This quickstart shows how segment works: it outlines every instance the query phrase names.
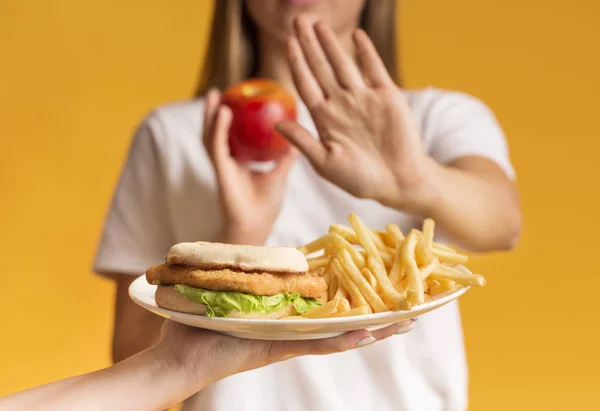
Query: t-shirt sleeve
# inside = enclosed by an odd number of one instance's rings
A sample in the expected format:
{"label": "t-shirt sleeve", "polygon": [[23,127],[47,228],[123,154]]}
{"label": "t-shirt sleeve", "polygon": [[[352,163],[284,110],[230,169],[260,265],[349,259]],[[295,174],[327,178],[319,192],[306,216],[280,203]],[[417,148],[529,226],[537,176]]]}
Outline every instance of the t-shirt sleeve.
{"label": "t-shirt sleeve", "polygon": [[94,271],[99,274],[118,273],[137,275],[143,274],[149,266],[162,263],[173,241],[165,192],[164,164],[161,164],[161,152],[158,120],[151,115],[139,127],[134,137],[113,198],[109,209],[93,266]]}
{"label": "t-shirt sleeve", "polygon": [[441,164],[447,164],[459,158],[466,156],[482,156],[495,162],[511,180],[515,178],[515,172],[510,160],[508,146],[503,132],[494,115],[488,107],[478,99],[463,93],[451,92],[436,92],[437,96],[426,110],[424,129],[425,146],[430,156]]}

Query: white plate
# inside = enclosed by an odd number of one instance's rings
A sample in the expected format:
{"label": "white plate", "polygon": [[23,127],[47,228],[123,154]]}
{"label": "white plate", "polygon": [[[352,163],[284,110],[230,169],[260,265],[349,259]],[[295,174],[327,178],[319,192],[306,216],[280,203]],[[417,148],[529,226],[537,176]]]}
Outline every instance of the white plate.
{"label": "white plate", "polygon": [[158,307],[154,297],[156,286],[147,283],[144,274],[132,282],[129,289],[129,294],[135,303],[156,314],[174,321],[196,327],[215,331],[241,338],[268,340],[304,340],[334,337],[351,330],[364,329],[372,331],[394,323],[419,316],[442,306],[464,294],[470,287],[466,287],[438,295],[431,301],[415,307],[410,311],[394,311],[349,317],[318,319],[293,320],[261,319],[209,318],[204,316],[182,313]]}

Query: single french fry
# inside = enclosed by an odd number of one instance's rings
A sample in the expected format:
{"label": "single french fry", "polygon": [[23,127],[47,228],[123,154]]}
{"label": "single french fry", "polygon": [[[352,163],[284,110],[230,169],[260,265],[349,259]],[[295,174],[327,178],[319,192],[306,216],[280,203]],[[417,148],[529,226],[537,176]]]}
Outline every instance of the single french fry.
{"label": "single french fry", "polygon": [[468,256],[464,255],[465,254],[460,254],[455,251],[450,252],[444,249],[434,246],[432,249],[433,253],[438,259],[442,263],[446,263],[456,265],[461,264],[465,264],[468,260]]}
{"label": "single french fry", "polygon": [[328,288],[328,300],[333,300],[338,288],[338,281],[337,276],[333,275],[331,279],[331,281]]}
{"label": "single french fry", "polygon": [[343,284],[348,293],[352,299],[353,303],[357,306],[363,305],[367,304],[367,302],[362,294],[354,282],[353,282],[344,269],[344,268],[338,259],[334,258],[332,261],[331,267],[332,271],[337,278],[338,282]]}
{"label": "single french fry", "polygon": [[381,312],[388,311],[388,308],[381,298],[364,278],[352,260],[349,254],[345,249],[339,254],[338,258],[344,270],[360,291],[361,293],[372,308],[374,312]]}
{"label": "single french fry", "polygon": [[386,225],[386,230],[388,234],[388,237],[390,237],[394,238],[395,242],[394,248],[397,248],[398,244],[404,241],[405,237],[397,224],[390,224]]}
{"label": "single french fry", "polygon": [[364,267],[366,263],[364,256],[355,248],[343,237],[336,233],[332,233],[330,236],[332,242],[340,251],[345,249],[349,252],[352,258],[356,265],[360,268]]}
{"label": "single french fry", "polygon": [[469,274],[450,266],[439,264],[433,271],[430,277],[435,280],[439,278],[445,278],[453,281],[462,285],[469,286],[484,286],[486,283],[485,279],[483,276],[476,274]]}
{"label": "single french fry", "polygon": [[377,280],[379,286],[379,290],[383,298],[383,301],[390,307],[396,309],[400,306],[404,299],[404,296],[397,291],[392,284],[386,272],[384,267],[379,260],[378,260],[370,256],[367,261],[367,266],[372,274],[374,275]]}
{"label": "single french fry", "polygon": [[375,291],[378,291],[378,284],[376,278],[366,267],[361,270],[361,273],[363,276]]}
{"label": "single french fry", "polygon": [[325,235],[320,237],[309,243],[298,248],[299,251],[306,255],[309,255],[313,253],[321,250],[325,248],[328,243],[330,242],[329,235]]}
{"label": "single french fry", "polygon": [[367,305],[362,305],[364,306],[359,306],[352,309],[348,311],[343,312],[334,314],[328,317],[329,318],[347,317],[349,316],[364,315],[372,313],[371,308]]}
{"label": "single french fry", "polygon": [[329,256],[318,256],[320,257],[308,258],[307,260],[309,268],[309,271],[311,271],[328,266],[330,263],[332,258]]}
{"label": "single french fry", "polygon": [[337,298],[344,299],[348,297],[348,293],[342,282],[341,283],[338,279],[337,285],[338,287],[334,296],[334,298]]}
{"label": "single french fry", "polygon": [[428,266],[436,257],[435,257],[430,248],[427,247],[423,238],[419,239],[415,248],[415,258],[418,267]]}
{"label": "single french fry", "polygon": [[433,219],[429,218],[428,218],[424,220],[422,228],[423,238],[424,239],[425,247],[429,250],[431,250],[433,245],[434,229],[435,224]]}
{"label": "single french fry", "polygon": [[422,304],[424,301],[424,296],[423,285],[415,258],[415,250],[419,237],[419,236],[416,230],[411,230],[408,236],[402,244],[401,251],[401,256],[403,265],[406,271],[407,280],[408,284],[407,299],[414,305]]}
{"label": "single french fry", "polygon": [[395,255],[393,264],[390,270],[389,278],[391,282],[396,289],[396,290],[400,291],[400,282],[405,276],[405,272],[404,267],[402,261],[402,255],[401,251],[403,240],[399,242],[398,241]]}
{"label": "single french fry", "polygon": [[337,313],[338,306],[340,302],[340,298],[336,298],[314,309],[301,314],[301,317],[308,318],[320,318],[328,316],[332,314]]}
{"label": "single french fry", "polygon": [[383,264],[382,258],[374,242],[373,238],[375,235],[371,231],[355,213],[351,213],[348,219],[352,226],[355,231],[361,245],[369,257],[373,257],[379,261]]}

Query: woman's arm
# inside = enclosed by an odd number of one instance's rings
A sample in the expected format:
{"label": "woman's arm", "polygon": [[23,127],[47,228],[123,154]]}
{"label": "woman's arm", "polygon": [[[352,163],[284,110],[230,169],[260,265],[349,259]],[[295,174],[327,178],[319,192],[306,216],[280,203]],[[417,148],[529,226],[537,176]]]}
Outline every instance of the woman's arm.
{"label": "woman's arm", "polygon": [[142,410],[165,409],[176,404],[181,397],[182,372],[174,367],[167,367],[155,348],[145,351],[109,368],[59,381],[18,393],[0,400],[0,409],[13,410],[59,410],[63,411],[78,410]]}
{"label": "woman's arm", "polygon": [[[320,136],[320,140],[315,139],[295,122],[283,122],[278,125],[279,131],[291,141],[310,161],[319,174],[356,197],[372,199],[401,211],[435,219],[443,229],[466,248],[479,251],[511,248],[517,240],[520,228],[520,213],[516,189],[503,172],[493,161],[477,156],[460,157],[448,166],[441,165],[425,153],[421,136],[406,96],[393,82],[370,40],[363,31],[357,30],[354,37],[360,70],[339,44],[332,30],[323,22],[312,23],[302,15],[295,20],[295,36],[288,41],[290,65],[296,87],[312,116]],[[468,114],[453,131],[460,135],[462,127],[466,128],[477,119]],[[486,132],[496,132],[485,127],[477,132],[479,138],[485,139]]]}
{"label": "woman's arm", "polygon": [[431,161],[430,175],[423,181],[422,192],[415,208],[419,214],[433,218],[447,233],[464,247],[472,251],[500,250],[509,249],[516,245],[519,237],[521,226],[520,207],[518,193],[514,185],[493,161],[480,157],[463,157],[446,166]]}
{"label": "woman's arm", "polygon": [[320,355],[344,351],[363,346],[388,337],[410,331],[414,325],[413,321],[402,322],[371,333],[365,330],[353,331],[335,338],[306,341],[275,341],[243,340],[209,331],[186,326],[166,320],[159,342],[148,349],[109,368],[38,387],[0,399],[0,410],[20,410],[37,411],[58,410],[63,411],[92,410],[160,410],[173,406],[216,381],[231,375],[302,355]]}

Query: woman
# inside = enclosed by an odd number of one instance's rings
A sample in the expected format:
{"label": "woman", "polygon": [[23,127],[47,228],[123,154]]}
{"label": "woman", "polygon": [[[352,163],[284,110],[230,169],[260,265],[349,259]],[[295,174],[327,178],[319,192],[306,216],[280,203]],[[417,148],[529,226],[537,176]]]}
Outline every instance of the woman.
{"label": "woman", "polygon": [[156,410],[171,407],[214,382],[233,374],[303,355],[321,355],[339,352],[366,345],[398,333],[410,331],[413,322],[400,323],[372,333],[364,330],[350,332],[336,338],[308,341],[273,341],[243,340],[167,321],[163,327],[161,340],[152,347],[109,368],[48,384],[15,394],[0,399],[0,410],[29,410],[58,410],[62,411],[77,410]]}
{"label": "woman", "polygon": [[[413,91],[399,89],[395,61],[393,0],[255,0],[237,1],[217,1],[205,80],[197,100],[164,106],[154,111],[142,124],[135,137],[106,224],[95,267],[97,272],[114,275],[118,284],[114,344],[116,361],[142,350],[158,338],[161,320],[130,303],[126,290],[133,277],[163,259],[170,246],[180,241],[207,240],[249,244],[300,245],[322,234],[333,223],[343,223],[351,212],[359,214],[371,228],[395,222],[405,231],[420,225],[424,216],[434,218],[446,239],[475,251],[510,249],[517,241],[520,228],[520,211],[505,139],[491,112],[479,101],[465,94],[429,89]],[[467,375],[458,305],[451,304],[424,317],[412,333],[353,352],[322,358],[315,357],[296,359],[225,379],[192,397],[184,409],[313,410],[330,409],[463,410],[467,402]],[[301,97],[297,123],[281,123],[280,130],[304,155],[291,150],[270,174],[253,174],[230,158],[226,142],[232,112],[220,104],[220,89],[248,77],[271,77]]]}

